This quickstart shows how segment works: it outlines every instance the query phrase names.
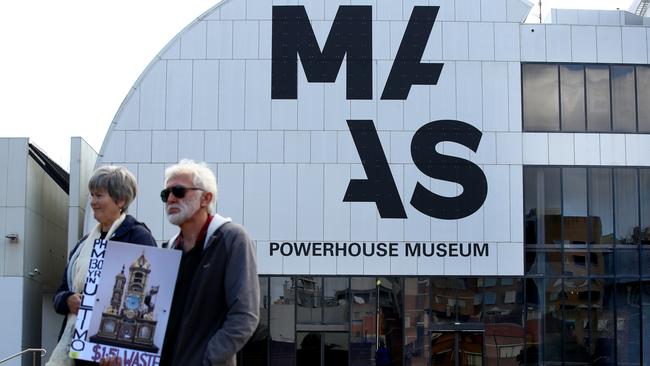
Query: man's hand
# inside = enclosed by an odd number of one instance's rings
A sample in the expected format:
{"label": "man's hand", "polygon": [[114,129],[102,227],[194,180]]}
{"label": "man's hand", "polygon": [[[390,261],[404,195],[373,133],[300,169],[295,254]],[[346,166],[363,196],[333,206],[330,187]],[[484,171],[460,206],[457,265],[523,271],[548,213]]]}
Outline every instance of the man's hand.
{"label": "man's hand", "polygon": [[100,366],[120,366],[122,365],[121,358],[119,357],[104,357],[106,358],[102,358],[99,363]]}
{"label": "man's hand", "polygon": [[81,303],[82,298],[80,294],[75,293],[67,298],[66,300],[70,313],[75,314],[77,314]]}

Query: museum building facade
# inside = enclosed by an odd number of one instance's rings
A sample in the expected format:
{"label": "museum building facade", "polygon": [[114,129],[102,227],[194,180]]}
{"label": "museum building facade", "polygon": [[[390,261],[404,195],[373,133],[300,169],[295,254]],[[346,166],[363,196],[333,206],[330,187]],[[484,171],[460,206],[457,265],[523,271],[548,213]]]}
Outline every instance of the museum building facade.
{"label": "museum building facade", "polygon": [[176,228],[167,222],[156,190],[162,187],[165,168],[183,158],[205,161],[216,172],[219,189],[217,211],[244,225],[255,241],[261,290],[260,327],[239,357],[240,365],[379,365],[388,360],[393,365],[649,364],[650,348],[650,74],[647,19],[622,11],[553,10],[551,24],[523,23],[533,5],[524,0],[339,0],[224,0],[178,34],[151,63],[127,95],[106,136],[97,164],[122,164],[135,173],[142,191],[130,211],[149,226],[159,243],[175,235]]}

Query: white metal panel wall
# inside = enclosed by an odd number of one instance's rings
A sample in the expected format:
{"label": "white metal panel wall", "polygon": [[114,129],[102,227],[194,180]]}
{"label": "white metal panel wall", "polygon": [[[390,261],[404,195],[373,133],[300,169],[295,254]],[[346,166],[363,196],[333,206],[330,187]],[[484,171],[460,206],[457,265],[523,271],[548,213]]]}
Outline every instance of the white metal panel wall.
{"label": "white metal panel wall", "polygon": [[[3,220],[0,224],[0,239],[2,244],[1,265],[3,276],[23,276],[23,271],[25,236],[25,206],[26,202],[28,138],[13,138],[11,139],[0,139],[0,148],[2,152],[0,156],[0,169],[5,170],[0,173],[0,195],[0,203],[0,216]],[[17,241],[10,241],[5,237],[10,234],[19,236]]]}
{"label": "white metal panel wall", "polygon": [[[179,34],[143,74],[123,104],[106,139],[99,162],[134,165],[142,187],[135,214],[149,225],[158,241],[170,237],[176,229],[166,222],[156,191],[161,188],[163,167],[187,156],[215,164],[220,189],[218,211],[244,224],[257,241],[260,273],[381,274],[484,274],[519,274],[523,272],[522,164],[583,164],[650,165],[650,154],[645,153],[646,142],[628,135],[601,135],[595,140],[588,134],[521,133],[521,61],[560,62],[639,62],[647,52],[647,28],[640,27],[520,24],[530,9],[531,3],[517,0],[481,1],[428,0],[296,1],[305,7],[322,48],[339,5],[373,5],[373,100],[345,100],[345,62],[335,83],[307,83],[301,63],[298,67],[298,100],[271,100],[271,9],[287,1],[225,0]],[[483,131],[481,144],[476,154],[454,143],[442,143],[439,151],[475,162],[486,174],[490,187],[486,203],[473,216],[453,221],[431,218],[415,210],[408,202],[417,181],[432,191],[451,196],[459,194],[460,185],[430,178],[413,166],[409,145],[414,132],[425,123],[442,119],[459,119]],[[497,255],[486,260],[476,259],[452,265],[439,258],[286,258],[269,256],[269,241],[388,241],[488,241]],[[374,203],[350,203],[341,201],[349,180],[366,178],[364,171],[345,119],[373,119],[409,219],[389,220],[380,218]],[[441,5],[422,62],[445,62],[437,86],[414,86],[405,101],[379,100],[414,5]],[[596,24],[609,24],[614,20],[595,12]],[[641,41],[640,51],[632,46]]]}
{"label": "white metal panel wall", "polygon": [[[23,327],[23,278],[12,276],[0,276],[0,292],[11,296],[5,296],[0,314],[0,323],[4,331],[0,333],[0,358],[4,358],[22,351]],[[21,358],[17,358],[5,363],[9,366],[21,366]]]}

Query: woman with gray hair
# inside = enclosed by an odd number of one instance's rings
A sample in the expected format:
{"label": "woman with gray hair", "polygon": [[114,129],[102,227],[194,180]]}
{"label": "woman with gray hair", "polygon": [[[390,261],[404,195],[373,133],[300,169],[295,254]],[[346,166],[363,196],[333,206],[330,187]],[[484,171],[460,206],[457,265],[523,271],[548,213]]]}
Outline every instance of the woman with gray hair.
{"label": "woman with gray hair", "polygon": [[80,240],[72,251],[65,269],[62,282],[54,297],[53,303],[56,312],[66,316],[63,323],[59,341],[47,365],[55,366],[64,365],[98,365],[91,362],[70,359],[68,354],[78,311],[82,300],[81,295],[89,265],[91,252],[96,239],[103,239],[150,246],[156,246],[155,240],[146,225],[127,214],[128,205],[136,198],[137,188],[135,177],[126,168],[115,166],[104,166],[95,170],[88,184],[91,197],[91,206],[95,219],[98,223],[91,231]]}

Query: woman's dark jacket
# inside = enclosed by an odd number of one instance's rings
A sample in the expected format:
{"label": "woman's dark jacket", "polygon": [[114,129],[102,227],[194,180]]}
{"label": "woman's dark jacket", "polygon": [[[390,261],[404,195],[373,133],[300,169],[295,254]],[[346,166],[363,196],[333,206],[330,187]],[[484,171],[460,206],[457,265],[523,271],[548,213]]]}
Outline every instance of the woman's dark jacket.
{"label": "woman's dark jacket", "polygon": [[[156,242],[147,226],[143,223],[138,221],[130,215],[126,215],[125,219],[108,240],[150,246],[157,246]],[[53,304],[54,308],[57,313],[65,316],[59,335],[59,340],[67,322],[67,316],[70,311],[67,304],[67,298],[75,293],[68,288],[67,272],[70,259],[81,243],[86,239],[87,235],[78,242],[70,253],[68,262],[63,272],[62,281],[60,286],[57,290],[53,299]],[[78,361],[75,363],[78,365],[83,364]]]}

